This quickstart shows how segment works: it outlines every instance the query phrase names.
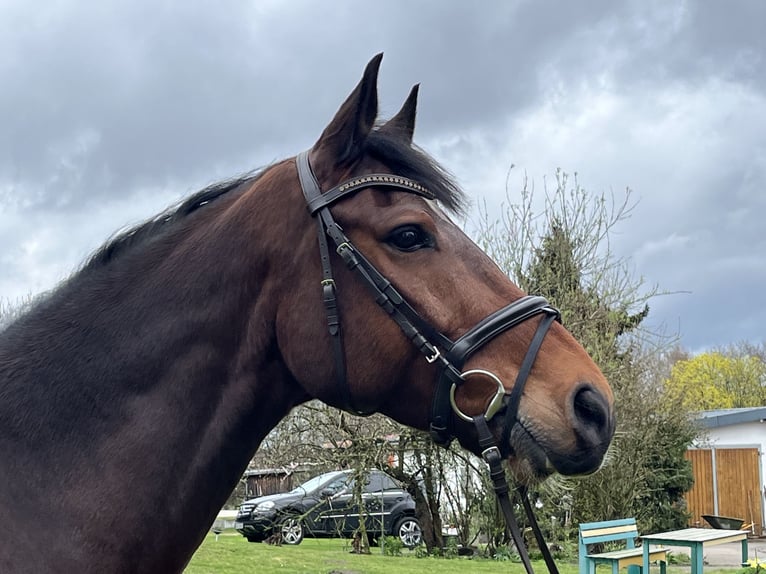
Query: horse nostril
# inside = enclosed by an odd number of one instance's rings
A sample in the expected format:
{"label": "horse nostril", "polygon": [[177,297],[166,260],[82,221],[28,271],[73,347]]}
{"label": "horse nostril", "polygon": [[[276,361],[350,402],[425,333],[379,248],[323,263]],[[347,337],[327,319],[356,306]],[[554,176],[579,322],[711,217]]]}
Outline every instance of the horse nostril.
{"label": "horse nostril", "polygon": [[616,421],[611,403],[608,397],[591,384],[585,383],[579,385],[574,392],[569,395],[571,401],[567,410],[576,445],[574,449],[568,448],[548,453],[549,460],[558,472],[565,475],[579,475],[592,473],[600,468],[614,433]]}
{"label": "horse nostril", "polygon": [[574,393],[573,404],[575,419],[575,427],[584,438],[588,438],[594,442],[601,442],[606,439],[608,441],[612,433],[612,426],[609,406],[604,396],[589,385],[584,385]]}

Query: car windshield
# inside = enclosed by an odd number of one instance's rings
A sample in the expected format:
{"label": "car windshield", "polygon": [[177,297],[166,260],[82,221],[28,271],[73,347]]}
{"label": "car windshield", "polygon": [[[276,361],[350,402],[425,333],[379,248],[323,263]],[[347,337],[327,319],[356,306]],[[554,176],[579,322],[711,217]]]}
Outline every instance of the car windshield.
{"label": "car windshield", "polygon": [[313,491],[326,482],[342,474],[342,471],[333,471],[315,477],[309,480],[289,492],[297,494],[303,492],[308,493]]}

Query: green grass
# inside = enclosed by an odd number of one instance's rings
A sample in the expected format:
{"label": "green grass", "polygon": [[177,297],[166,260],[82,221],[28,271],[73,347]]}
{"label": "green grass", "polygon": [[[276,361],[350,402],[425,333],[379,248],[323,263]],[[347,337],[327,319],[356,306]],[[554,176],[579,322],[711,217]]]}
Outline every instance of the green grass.
{"label": "green grass", "polygon": [[[464,558],[445,559],[428,557],[418,558],[414,552],[403,550],[402,556],[383,556],[380,548],[373,548],[370,555],[351,554],[350,541],[341,539],[305,539],[300,546],[275,546],[249,543],[238,534],[226,531],[216,541],[214,535],[208,535],[187,568],[184,574],[270,574],[274,573],[325,574],[335,571],[345,574],[420,574],[437,570],[439,574],[502,573],[524,574],[523,567],[519,564],[481,559],[471,560]],[[577,574],[576,564],[561,566],[561,574]],[[543,562],[534,564],[537,571],[546,572]]]}
{"label": "green grass", "polygon": [[[480,574],[485,573],[524,574],[523,566],[519,563],[481,559],[454,558],[450,559],[426,557],[418,558],[414,552],[404,551],[401,556],[383,556],[379,548],[373,548],[371,555],[351,555],[349,541],[340,539],[306,539],[300,546],[272,546],[265,544],[249,543],[235,531],[224,531],[216,542],[214,534],[208,535],[185,570],[185,574],[328,574],[335,571],[344,574],[421,574],[435,572],[442,574]],[[578,574],[577,563],[558,562],[560,574]],[[668,566],[668,574],[688,574],[689,566]],[[734,574],[738,569],[706,569],[704,574]],[[547,572],[543,561],[532,562],[536,573],[543,574]],[[607,567],[600,567],[599,573],[607,574]],[[659,570],[653,567],[652,572],[656,574]]]}

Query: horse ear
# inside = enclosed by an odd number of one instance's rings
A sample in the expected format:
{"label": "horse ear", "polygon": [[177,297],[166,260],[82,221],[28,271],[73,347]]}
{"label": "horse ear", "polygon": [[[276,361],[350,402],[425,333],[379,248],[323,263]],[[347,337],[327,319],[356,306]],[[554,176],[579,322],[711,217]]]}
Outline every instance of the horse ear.
{"label": "horse ear", "polygon": [[417,101],[419,89],[419,84],[415,84],[411,90],[400,111],[381,127],[379,131],[405,137],[410,144],[412,141],[415,127],[416,115]]}
{"label": "horse ear", "polygon": [[321,166],[326,166],[330,170],[338,165],[352,163],[360,154],[363,143],[373,127],[378,111],[377,81],[378,73],[383,54],[379,53],[367,65],[361,80],[342,105],[311,150],[310,158],[318,177],[323,170]]}

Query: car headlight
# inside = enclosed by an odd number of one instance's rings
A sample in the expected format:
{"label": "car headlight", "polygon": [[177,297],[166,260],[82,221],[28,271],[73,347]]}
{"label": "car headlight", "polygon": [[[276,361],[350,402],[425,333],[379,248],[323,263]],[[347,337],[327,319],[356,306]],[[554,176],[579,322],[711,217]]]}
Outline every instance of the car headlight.
{"label": "car headlight", "polygon": [[273,501],[266,501],[256,505],[255,510],[257,512],[263,512],[269,510],[273,508],[275,504]]}

